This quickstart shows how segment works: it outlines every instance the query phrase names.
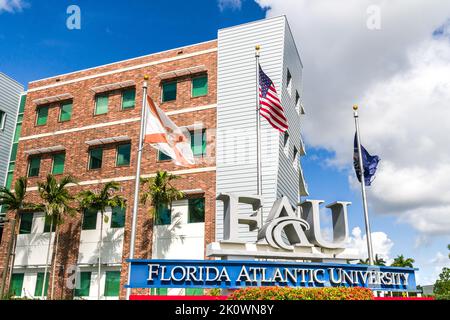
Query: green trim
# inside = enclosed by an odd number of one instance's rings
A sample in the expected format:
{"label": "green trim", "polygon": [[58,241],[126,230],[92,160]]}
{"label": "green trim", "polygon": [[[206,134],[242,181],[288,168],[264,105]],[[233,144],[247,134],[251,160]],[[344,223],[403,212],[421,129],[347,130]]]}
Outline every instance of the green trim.
{"label": "green trim", "polygon": [[79,288],[76,288],[75,291],[74,295],[77,297],[85,297],[90,295],[90,286],[91,276],[91,272],[81,272],[80,275],[80,281]]}
{"label": "green trim", "polygon": [[203,76],[197,77],[192,79],[192,97],[197,97],[204,96],[208,94],[208,79],[207,74]]}
{"label": "green trim", "polygon": [[61,122],[63,122],[71,120],[73,104],[70,100],[70,102],[66,102],[62,104],[61,103],[59,120]]}
{"label": "green trim", "polygon": [[94,114],[97,115],[105,114],[108,112],[109,94],[100,94],[96,96],[95,110]]}
{"label": "green trim", "polygon": [[118,145],[117,148],[116,166],[128,166],[130,165],[131,153],[131,144],[127,143],[129,144],[126,144]]}
{"label": "green trim", "polygon": [[89,165],[88,169],[90,170],[99,169],[102,167],[103,157],[103,148],[95,148],[89,150]]}
{"label": "green trim", "polygon": [[14,273],[11,278],[11,282],[9,290],[9,295],[17,297],[21,297],[22,295],[23,285],[24,277],[24,273]]}
{"label": "green trim", "polygon": [[[44,272],[41,272],[37,274],[37,276],[35,290],[34,296],[37,297],[43,296],[42,295],[42,290],[44,279]],[[44,290],[44,296],[47,296],[48,289],[49,283],[50,273],[47,273],[46,282]]]}
{"label": "green trim", "polygon": [[177,92],[177,82],[175,81],[171,82],[167,82],[162,84],[162,102],[165,102],[172,101],[176,100]]}
{"label": "green trim", "polygon": [[56,175],[58,174],[62,174],[64,173],[65,161],[65,153],[59,153],[61,154],[57,154],[53,155],[53,163],[52,174]]}
{"label": "green trim", "polygon": [[45,125],[47,124],[48,116],[49,106],[42,106],[37,108],[37,118],[36,125],[39,126]]}
{"label": "green trim", "polygon": [[133,109],[135,106],[135,102],[136,92],[135,88],[130,88],[132,89],[129,89],[122,91],[122,110],[131,109]]}
{"label": "green trim", "polygon": [[119,271],[107,271],[106,274],[105,287],[104,292],[104,296],[109,297],[118,297],[120,292],[120,276],[121,272]]}
{"label": "green trim", "polygon": [[85,209],[83,213],[83,219],[82,226],[82,230],[95,230],[97,226],[97,219],[98,211],[95,209]]}
{"label": "green trim", "polygon": [[28,177],[38,177],[40,172],[41,157],[34,157],[29,159],[29,164]]}

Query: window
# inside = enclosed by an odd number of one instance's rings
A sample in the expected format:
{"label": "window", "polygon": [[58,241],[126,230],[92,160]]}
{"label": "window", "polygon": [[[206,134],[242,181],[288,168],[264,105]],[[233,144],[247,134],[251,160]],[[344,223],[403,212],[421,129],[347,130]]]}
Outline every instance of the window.
{"label": "window", "polygon": [[52,174],[56,175],[58,174],[62,174],[64,173],[65,159],[65,153],[59,153],[61,154],[57,154],[53,155],[53,163]]}
{"label": "window", "polygon": [[287,157],[289,153],[289,133],[287,132],[284,133],[283,143],[283,147],[284,153],[285,153]]}
{"label": "window", "polygon": [[202,296],[204,293],[203,289],[197,288],[186,288],[185,291],[185,295],[188,296]]}
{"label": "window", "polygon": [[176,100],[177,90],[177,82],[175,81],[176,82],[171,82],[163,83],[162,86],[162,102],[166,102]]}
{"label": "window", "polygon": [[89,152],[89,170],[99,169],[102,167],[103,149],[101,148],[94,148],[96,149],[91,149]]}
{"label": "window", "polygon": [[12,186],[13,176],[14,175],[15,163],[13,162],[9,164],[7,176],[6,183],[5,185],[8,190],[10,190]]}
{"label": "window", "polygon": [[158,161],[166,161],[171,160],[173,159],[164,153],[160,151],[158,151]]}
{"label": "window", "polygon": [[44,233],[49,233],[50,231],[50,226],[51,228],[51,232],[55,232],[56,228],[57,220],[56,221],[56,216],[52,215],[54,216],[45,215],[44,229]]}
{"label": "window", "polygon": [[[42,296],[42,291],[44,280],[44,272],[40,272],[42,273],[38,273],[37,276],[35,290],[34,297]],[[47,273],[46,282],[44,290],[44,295],[47,296],[48,287],[49,283],[50,273]]]}
{"label": "window", "polygon": [[97,225],[97,215],[98,213],[96,209],[85,209],[83,215],[82,230],[95,230]]}
{"label": "window", "polygon": [[168,288],[151,288],[150,293],[152,295],[158,295],[163,296],[168,295]]}
{"label": "window", "polygon": [[292,77],[290,72],[288,68],[287,73],[287,87],[286,87],[289,94],[290,95],[292,96]]}
{"label": "window", "polygon": [[25,213],[21,215],[20,225],[19,234],[31,234],[33,221],[33,216],[35,216],[31,213]]}
{"label": "window", "polygon": [[197,77],[192,79],[192,97],[196,97],[203,96],[208,94],[208,80],[207,75],[202,75],[204,76]]}
{"label": "window", "polygon": [[20,142],[19,141],[20,136],[21,132],[23,119],[23,115],[19,115],[17,121],[16,129],[15,131],[14,138],[13,142],[16,143]]}
{"label": "window", "polygon": [[120,288],[120,271],[107,271],[106,274],[106,279],[105,283],[104,296],[109,297],[115,297],[119,296]]}
{"label": "window", "polygon": [[297,113],[301,114],[300,113],[300,109],[301,109],[300,103],[301,105],[300,100],[300,96],[298,92],[299,91],[296,91],[295,100],[295,106]]}
{"label": "window", "polygon": [[48,106],[41,106],[43,107],[38,107],[37,112],[37,120],[36,125],[39,126],[46,125],[47,123],[48,114],[49,108]]}
{"label": "window", "polygon": [[23,285],[24,277],[24,273],[15,273],[17,274],[13,274],[11,278],[11,282],[9,292],[10,295],[13,296],[20,297],[22,294]]}
{"label": "window", "polygon": [[116,162],[116,166],[129,166],[130,164],[131,144],[122,144],[124,145],[119,145],[117,148],[117,155]]}
{"label": "window", "polygon": [[192,199],[188,199],[188,223],[199,223],[204,222],[205,216],[205,199],[203,198],[196,198]]}
{"label": "window", "polygon": [[97,95],[96,98],[95,110],[94,114],[97,115],[106,114],[108,111],[108,105],[109,95],[107,94],[103,94],[101,95]]}
{"label": "window", "polygon": [[294,168],[297,170],[299,166],[298,153],[298,151],[296,147],[294,147],[294,151],[293,164]]}
{"label": "window", "polygon": [[170,225],[171,223],[171,211],[168,205],[160,205],[157,209],[156,211],[155,222],[156,225]]}
{"label": "window", "polygon": [[0,130],[4,130],[6,121],[6,113],[4,111],[0,110]]}
{"label": "window", "polygon": [[89,296],[90,294],[90,286],[91,276],[91,272],[81,272],[80,275],[79,279],[80,281],[75,290],[75,296],[78,297],[82,297]]}
{"label": "window", "polygon": [[193,152],[194,156],[201,157],[206,155],[207,142],[206,135],[206,129],[202,129],[204,130],[200,130],[190,131],[191,141],[191,148]]}
{"label": "window", "polygon": [[111,227],[112,228],[123,228],[125,224],[125,222],[126,208],[116,207],[114,208],[112,208]]}
{"label": "window", "polygon": [[73,104],[71,100],[70,102],[65,102],[61,104],[60,111],[59,121],[62,122],[69,121],[71,118]]}
{"label": "window", "polygon": [[34,157],[29,159],[29,167],[28,176],[31,177],[39,177],[40,167],[41,158],[39,157]]}
{"label": "window", "polygon": [[135,92],[136,94],[135,88],[131,88],[131,89],[124,90],[122,93],[122,110],[131,109],[135,107]]}

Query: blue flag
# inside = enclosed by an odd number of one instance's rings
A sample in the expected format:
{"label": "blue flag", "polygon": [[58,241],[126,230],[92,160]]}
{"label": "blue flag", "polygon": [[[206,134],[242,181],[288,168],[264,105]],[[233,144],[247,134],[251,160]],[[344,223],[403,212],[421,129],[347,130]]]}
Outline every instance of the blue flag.
{"label": "blue flag", "polygon": [[[361,149],[364,171],[364,177],[365,185],[370,186],[374,179],[374,175],[375,175],[380,158],[377,156],[371,156],[361,144]],[[359,162],[359,157],[357,143],[357,137],[355,133],[354,144],[354,166],[357,177],[359,182],[361,182],[361,172]]]}

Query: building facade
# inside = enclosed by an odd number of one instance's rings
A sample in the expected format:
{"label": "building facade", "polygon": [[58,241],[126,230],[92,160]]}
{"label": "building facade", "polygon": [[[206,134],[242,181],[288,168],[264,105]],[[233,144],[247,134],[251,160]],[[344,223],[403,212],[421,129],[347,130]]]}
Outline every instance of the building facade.
{"label": "building facade", "polygon": [[[31,82],[23,102],[24,109],[13,180],[26,175],[29,179],[28,202],[40,202],[36,184],[50,174],[60,177],[71,174],[79,183],[68,188],[74,194],[86,189],[98,190],[108,181],[118,181],[121,186],[120,194],[127,199],[127,209],[111,208],[107,211],[103,231],[100,235],[101,214],[97,212],[80,212],[73,217],[67,216],[60,228],[60,237],[56,255],[56,269],[49,274],[49,285],[54,291],[53,298],[97,299],[99,290],[101,299],[125,298],[128,267],[126,260],[129,256],[136,161],[143,96],[142,87],[145,75],[149,76],[148,94],[178,126],[186,127],[190,131],[192,148],[197,164],[188,168],[175,166],[165,155],[146,145],[143,150],[141,173],[143,177],[152,177],[158,169],[180,176],[173,184],[185,193],[185,198],[174,203],[171,211],[163,209],[150,216],[150,205],[139,205],[135,258],[148,259],[206,259],[206,245],[221,238],[222,210],[215,200],[218,192],[256,192],[256,154],[254,150],[256,135],[256,69],[254,53],[255,44],[262,45],[261,65],[274,82],[279,93],[290,125],[289,133],[282,135],[262,120],[263,164],[263,196],[267,205],[263,213],[268,214],[269,203],[281,195],[286,195],[295,208],[300,196],[307,194],[299,159],[305,152],[300,132],[302,108],[301,99],[302,65],[286,19],[282,16],[221,30],[215,40]],[[18,231],[10,293],[18,296],[41,297],[45,268],[53,254],[54,232],[50,232],[50,221],[43,212],[27,212],[22,215]],[[200,294],[201,290],[168,289],[170,290],[132,290],[135,294]],[[13,231],[7,228],[0,249],[0,256],[5,260],[7,244]],[[99,249],[101,253],[102,273],[97,273]],[[6,269],[2,262],[1,273]]]}
{"label": "building facade", "polygon": [[[15,156],[15,152],[17,151],[18,134],[15,129],[19,110],[19,102],[20,96],[24,89],[21,84],[0,72],[0,186],[10,186],[14,169],[14,163],[11,164],[9,160],[11,156]],[[3,230],[3,226],[1,223],[0,228],[0,241],[1,241]],[[4,210],[3,207],[0,213],[0,218],[4,216]]]}

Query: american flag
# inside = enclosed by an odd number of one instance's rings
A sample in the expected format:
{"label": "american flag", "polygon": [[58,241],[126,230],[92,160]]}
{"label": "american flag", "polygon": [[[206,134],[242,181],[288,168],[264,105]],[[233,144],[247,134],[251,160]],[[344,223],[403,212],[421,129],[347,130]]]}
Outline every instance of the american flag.
{"label": "american flag", "polygon": [[287,131],[288,127],[288,123],[282,106],[274,85],[270,78],[265,74],[259,65],[259,86],[260,108],[260,113],[273,127],[281,132]]}

